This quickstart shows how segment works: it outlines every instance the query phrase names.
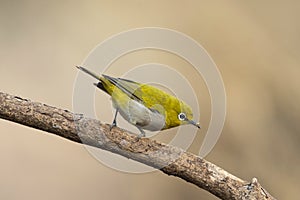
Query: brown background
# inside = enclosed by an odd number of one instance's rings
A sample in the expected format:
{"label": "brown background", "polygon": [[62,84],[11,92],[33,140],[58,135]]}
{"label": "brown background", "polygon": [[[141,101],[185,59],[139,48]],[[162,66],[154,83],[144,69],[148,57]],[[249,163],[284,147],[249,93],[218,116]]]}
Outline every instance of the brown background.
{"label": "brown background", "polygon": [[[227,96],[227,116],[223,134],[214,149],[206,158],[241,178],[248,180],[255,176],[277,199],[295,199],[299,192],[299,139],[300,91],[299,93],[300,34],[299,13],[300,5],[299,1],[234,1],[165,1],[121,0],[119,1],[0,1],[0,90],[6,92],[71,110],[73,86],[77,73],[74,66],[81,63],[96,45],[112,35],[133,28],[149,26],[163,27],[177,30],[190,36],[205,47],[218,66],[224,80]],[[0,199],[10,200],[23,199],[121,199],[217,199],[208,193],[179,179],[166,176],[159,172],[149,173],[143,175],[122,173],[104,166],[87,153],[84,146],[16,124],[1,120],[0,125],[1,140],[0,149]],[[175,58],[164,55],[156,57],[154,52],[144,52],[126,56],[115,63],[115,67],[130,66],[138,59],[147,62],[164,60],[170,64],[179,65]],[[201,120],[205,131],[210,119],[210,107],[207,97],[199,95],[202,107]],[[203,138],[200,131],[195,143],[188,151],[196,153]],[[110,122],[111,112],[109,106],[104,112],[102,120]],[[195,87],[195,80],[191,77],[192,86],[200,91],[205,88],[202,83]],[[163,140],[175,130],[171,130],[159,136]],[[192,76],[192,72],[184,70],[187,77]],[[102,105],[96,105],[99,111]],[[110,105],[108,98],[105,104]],[[116,70],[109,74],[117,74]],[[177,66],[179,70],[184,68]]]}

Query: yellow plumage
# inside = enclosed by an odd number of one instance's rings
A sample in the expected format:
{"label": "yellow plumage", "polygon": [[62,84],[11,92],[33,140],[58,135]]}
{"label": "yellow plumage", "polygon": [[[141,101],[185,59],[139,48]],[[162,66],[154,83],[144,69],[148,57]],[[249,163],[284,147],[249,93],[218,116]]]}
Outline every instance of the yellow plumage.
{"label": "yellow plumage", "polygon": [[114,78],[106,75],[98,76],[83,67],[77,67],[81,70],[89,74],[99,80],[96,86],[107,93],[112,97],[113,105],[117,109],[113,125],[116,125],[116,117],[118,112],[130,123],[136,126],[141,132],[141,136],[145,136],[143,129],[154,131],[167,129],[185,124],[191,124],[200,128],[200,126],[193,121],[193,115],[192,110],[189,105],[175,97],[157,88],[150,85],[135,82],[130,80],[119,78]]}

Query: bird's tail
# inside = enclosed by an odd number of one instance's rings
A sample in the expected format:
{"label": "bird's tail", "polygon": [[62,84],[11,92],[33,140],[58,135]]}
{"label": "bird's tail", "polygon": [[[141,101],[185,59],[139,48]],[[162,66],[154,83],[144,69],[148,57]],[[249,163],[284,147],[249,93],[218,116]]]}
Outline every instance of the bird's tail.
{"label": "bird's tail", "polygon": [[78,69],[86,73],[100,81],[101,81],[100,76],[99,76],[96,74],[85,68],[81,66],[76,66]]}
{"label": "bird's tail", "polygon": [[99,81],[98,83],[94,83],[95,86],[107,93],[110,94],[108,91],[108,87],[105,87],[104,84],[108,81],[104,81],[106,80],[101,76],[99,76],[91,71],[81,66],[76,66],[78,69],[86,73],[95,78]]}

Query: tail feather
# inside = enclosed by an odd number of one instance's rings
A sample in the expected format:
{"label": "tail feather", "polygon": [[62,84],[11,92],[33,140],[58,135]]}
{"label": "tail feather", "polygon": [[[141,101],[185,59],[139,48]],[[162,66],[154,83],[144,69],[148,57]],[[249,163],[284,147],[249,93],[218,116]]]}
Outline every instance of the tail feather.
{"label": "tail feather", "polygon": [[76,66],[77,68],[84,72],[97,79],[100,80],[100,76],[99,76],[96,74],[81,66]]}
{"label": "tail feather", "polygon": [[95,83],[93,84],[100,89],[108,94],[110,94],[108,92],[103,85],[104,84],[100,81],[101,82]]}
{"label": "tail feather", "polygon": [[94,85],[105,92],[109,94],[107,90],[106,88],[105,90],[105,88],[102,81],[101,81],[101,77],[87,69],[81,66],[76,66],[78,69],[84,72],[97,79],[98,80],[100,80],[99,82],[94,84]]}

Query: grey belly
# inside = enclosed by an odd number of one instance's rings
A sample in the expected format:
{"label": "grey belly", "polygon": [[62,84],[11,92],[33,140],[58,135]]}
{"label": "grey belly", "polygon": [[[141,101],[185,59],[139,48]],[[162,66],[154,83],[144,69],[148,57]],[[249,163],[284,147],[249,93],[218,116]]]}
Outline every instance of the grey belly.
{"label": "grey belly", "polygon": [[163,115],[157,111],[149,109],[139,102],[138,102],[134,100],[130,100],[126,106],[120,107],[117,105],[113,105],[118,108],[121,115],[125,120],[134,125],[143,129],[153,131],[157,131],[162,129],[165,125],[165,119],[164,115]]}

